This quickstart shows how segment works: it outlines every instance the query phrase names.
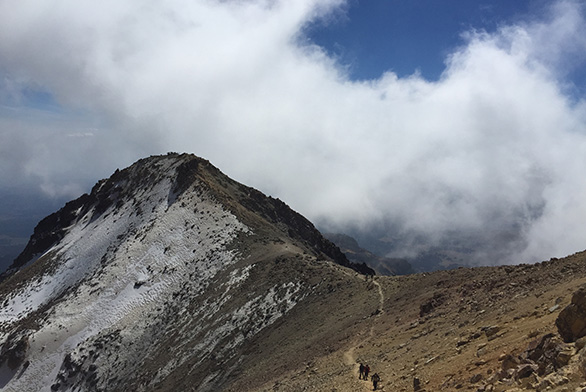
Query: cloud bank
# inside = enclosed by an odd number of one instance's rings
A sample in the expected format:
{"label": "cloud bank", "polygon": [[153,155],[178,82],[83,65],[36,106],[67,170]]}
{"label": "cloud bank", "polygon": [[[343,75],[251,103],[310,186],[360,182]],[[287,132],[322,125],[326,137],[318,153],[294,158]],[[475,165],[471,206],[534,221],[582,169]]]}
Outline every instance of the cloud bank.
{"label": "cloud bank", "polygon": [[[37,183],[47,194],[76,196],[99,178],[146,155],[177,151],[191,152],[206,158],[234,178],[280,198],[318,224],[333,230],[386,230],[402,237],[418,236],[433,244],[468,235],[478,247],[475,258],[482,263],[533,262],[586,249],[586,179],[586,102],[569,83],[567,75],[585,65],[586,41],[585,9],[579,2],[559,1],[539,18],[499,28],[496,32],[465,31],[465,44],[446,58],[446,68],[439,81],[428,81],[416,74],[404,79],[389,71],[376,80],[358,81],[349,79],[344,67],[306,39],[305,31],[311,23],[326,20],[345,6],[342,0],[168,1],[164,2],[71,0],[58,2],[24,0],[0,3],[0,179],[2,184]],[[408,240],[396,252],[408,254]]]}

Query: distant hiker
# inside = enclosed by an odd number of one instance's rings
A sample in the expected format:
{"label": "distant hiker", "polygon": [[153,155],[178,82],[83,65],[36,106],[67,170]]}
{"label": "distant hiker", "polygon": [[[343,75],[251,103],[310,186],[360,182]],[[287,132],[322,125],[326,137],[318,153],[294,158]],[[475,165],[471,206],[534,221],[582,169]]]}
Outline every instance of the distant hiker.
{"label": "distant hiker", "polygon": [[413,390],[416,391],[420,391],[421,389],[421,382],[419,378],[415,377],[413,380]]}
{"label": "distant hiker", "polygon": [[359,371],[359,379],[362,379],[364,374],[364,370],[365,368],[363,364],[361,363],[360,362]]}
{"label": "distant hiker", "polygon": [[380,377],[377,372],[371,377],[373,385],[373,390],[377,390],[378,383],[380,382]]}
{"label": "distant hiker", "polygon": [[370,368],[368,364],[366,366],[365,364],[364,371],[364,378],[362,379],[367,380],[368,380],[368,375],[370,371]]}

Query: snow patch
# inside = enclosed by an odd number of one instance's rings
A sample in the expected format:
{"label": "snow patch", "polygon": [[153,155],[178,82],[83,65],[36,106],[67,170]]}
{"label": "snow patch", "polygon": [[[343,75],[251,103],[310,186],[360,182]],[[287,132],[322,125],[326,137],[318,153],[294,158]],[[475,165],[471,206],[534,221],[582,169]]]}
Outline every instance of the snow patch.
{"label": "snow patch", "polygon": [[[194,291],[203,290],[217,273],[238,261],[238,253],[225,247],[240,233],[250,233],[249,229],[202,190],[181,194],[173,204],[167,204],[172,187],[171,178],[165,178],[144,189],[135,190],[132,199],[111,206],[99,216],[94,218],[95,211],[90,211],[69,228],[63,240],[50,250],[59,262],[58,267],[52,272],[18,290],[0,310],[0,327],[8,327],[59,296],[63,296],[63,301],[58,302],[40,329],[31,336],[30,365],[21,378],[11,379],[6,386],[6,391],[49,391],[66,354],[85,341],[107,329],[132,327],[135,334],[143,334],[149,323],[144,319],[157,316],[161,304],[172,300],[174,294],[182,291],[187,282]],[[231,271],[228,287],[237,286],[247,278],[251,265],[238,272]]]}
{"label": "snow patch", "polygon": [[[217,356],[227,355],[243,342],[246,338],[254,335],[263,329],[269,326],[292,309],[305,296],[301,295],[295,296],[303,286],[300,282],[295,283],[291,282],[275,286],[269,289],[267,293],[256,297],[248,301],[243,305],[232,312],[222,317],[216,317],[217,322],[212,326],[202,322],[200,332],[205,328],[209,331],[191,348],[176,351],[175,358],[159,371],[155,381],[163,379],[173,370],[195,356],[200,359],[196,365],[201,363],[212,353]],[[220,309],[219,303],[209,303],[207,309]],[[214,311],[204,311],[208,317]],[[184,341],[183,345],[178,346],[179,350],[189,342]],[[218,350],[218,343],[223,342],[222,348]],[[196,335],[198,331],[196,327],[193,335]]]}

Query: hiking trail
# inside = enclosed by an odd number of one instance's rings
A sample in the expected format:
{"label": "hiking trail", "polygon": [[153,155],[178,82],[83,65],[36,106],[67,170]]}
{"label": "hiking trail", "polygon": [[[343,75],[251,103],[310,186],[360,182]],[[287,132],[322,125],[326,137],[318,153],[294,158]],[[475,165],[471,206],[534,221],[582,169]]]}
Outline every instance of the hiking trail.
{"label": "hiking trail", "polygon": [[[367,336],[362,339],[359,339],[357,343],[344,352],[343,359],[345,364],[352,367],[352,372],[355,382],[358,381],[359,372],[359,363],[358,363],[355,355],[355,351],[359,346],[364,344],[367,341],[373,338],[374,334],[374,324],[372,322]],[[385,297],[383,292],[382,287],[373,276],[371,280],[366,287],[370,287],[371,284],[376,287],[379,295],[379,305],[374,315],[375,320],[383,314]],[[363,384],[364,390],[371,390],[371,382],[360,381],[359,382]],[[375,373],[374,369],[371,369],[372,373],[371,374]]]}

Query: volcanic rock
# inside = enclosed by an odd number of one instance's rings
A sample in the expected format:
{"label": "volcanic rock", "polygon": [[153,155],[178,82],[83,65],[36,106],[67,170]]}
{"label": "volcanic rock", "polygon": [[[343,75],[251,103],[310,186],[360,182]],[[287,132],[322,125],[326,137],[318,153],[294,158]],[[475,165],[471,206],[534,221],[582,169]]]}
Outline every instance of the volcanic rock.
{"label": "volcanic rock", "polygon": [[561,311],[556,320],[556,324],[559,334],[566,343],[573,342],[582,337],[586,336],[586,287],[582,287],[574,293],[570,304]]}

